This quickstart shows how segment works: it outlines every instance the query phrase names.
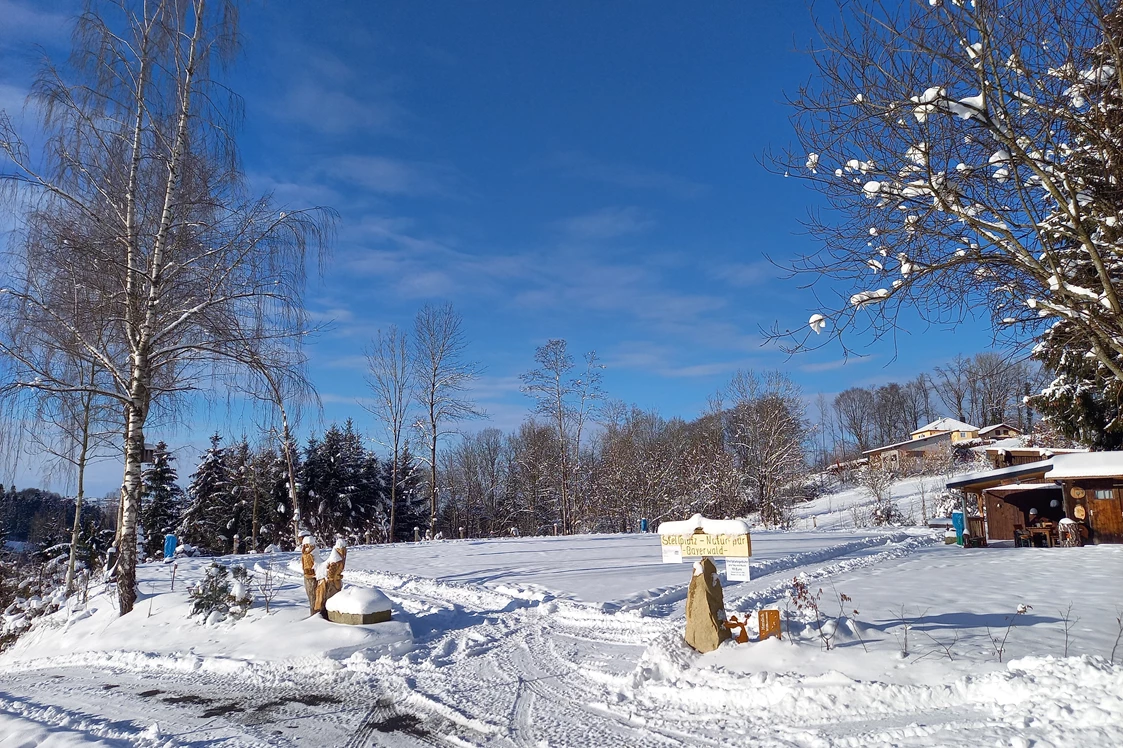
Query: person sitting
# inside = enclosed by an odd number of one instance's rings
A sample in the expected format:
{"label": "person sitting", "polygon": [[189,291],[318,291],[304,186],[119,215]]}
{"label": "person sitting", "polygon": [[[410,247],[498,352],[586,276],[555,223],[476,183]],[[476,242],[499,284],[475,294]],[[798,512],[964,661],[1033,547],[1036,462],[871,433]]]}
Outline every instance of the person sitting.
{"label": "person sitting", "polygon": [[[1040,528],[1045,529],[1050,528],[1052,524],[1039,515],[1037,508],[1031,508],[1029,511],[1029,521],[1027,526],[1030,528]],[[1037,547],[1045,547],[1051,544],[1048,538],[1045,534],[1039,532],[1032,535],[1033,545]]]}

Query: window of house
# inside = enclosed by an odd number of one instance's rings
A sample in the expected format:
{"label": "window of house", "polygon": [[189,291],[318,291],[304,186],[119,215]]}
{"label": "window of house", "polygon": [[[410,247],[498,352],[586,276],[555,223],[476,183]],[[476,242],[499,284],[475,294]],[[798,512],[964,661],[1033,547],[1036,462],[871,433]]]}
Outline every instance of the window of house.
{"label": "window of house", "polygon": [[1096,489],[1093,493],[1093,498],[1097,500],[1110,500],[1114,498],[1113,489]]}

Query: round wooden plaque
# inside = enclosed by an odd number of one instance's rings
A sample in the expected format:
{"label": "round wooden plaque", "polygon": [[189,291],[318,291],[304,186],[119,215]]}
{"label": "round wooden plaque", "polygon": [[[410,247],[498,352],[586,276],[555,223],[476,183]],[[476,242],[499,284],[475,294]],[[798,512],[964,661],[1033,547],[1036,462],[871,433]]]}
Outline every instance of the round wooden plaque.
{"label": "round wooden plaque", "polygon": [[1084,520],[1086,516],[1086,511],[1084,505],[1077,505],[1073,511],[1074,516],[1079,520]]}
{"label": "round wooden plaque", "polygon": [[1078,486],[1073,486],[1070,490],[1070,495],[1074,498],[1080,499],[1085,497],[1085,490]]}

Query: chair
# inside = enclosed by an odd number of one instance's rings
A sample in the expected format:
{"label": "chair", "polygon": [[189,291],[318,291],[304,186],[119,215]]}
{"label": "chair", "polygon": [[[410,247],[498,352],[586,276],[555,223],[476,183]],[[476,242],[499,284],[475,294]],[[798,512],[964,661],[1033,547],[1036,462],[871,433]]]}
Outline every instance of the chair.
{"label": "chair", "polygon": [[1015,547],[1032,547],[1032,540],[1028,533],[1025,532],[1024,526],[1020,524],[1013,525],[1013,532]]}
{"label": "chair", "polygon": [[984,522],[983,517],[970,517],[967,521],[967,526],[965,536],[964,547],[969,547],[976,548],[987,547]]}

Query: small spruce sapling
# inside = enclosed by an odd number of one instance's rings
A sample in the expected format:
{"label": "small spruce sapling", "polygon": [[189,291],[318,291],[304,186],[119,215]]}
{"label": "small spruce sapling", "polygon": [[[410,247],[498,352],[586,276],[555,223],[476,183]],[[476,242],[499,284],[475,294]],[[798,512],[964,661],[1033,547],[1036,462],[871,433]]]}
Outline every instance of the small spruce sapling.
{"label": "small spruce sapling", "polygon": [[206,618],[217,612],[222,616],[228,616],[237,619],[245,615],[252,602],[251,588],[252,578],[244,567],[236,566],[231,570],[217,562],[212,562],[206,569],[203,579],[188,588],[189,598],[194,602],[190,616],[201,614]]}

